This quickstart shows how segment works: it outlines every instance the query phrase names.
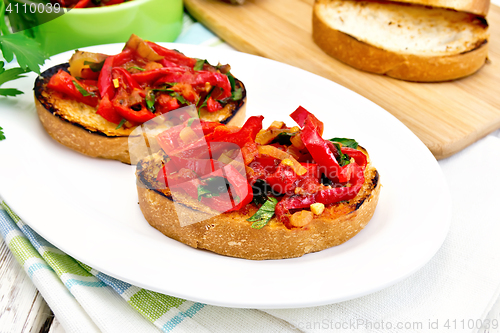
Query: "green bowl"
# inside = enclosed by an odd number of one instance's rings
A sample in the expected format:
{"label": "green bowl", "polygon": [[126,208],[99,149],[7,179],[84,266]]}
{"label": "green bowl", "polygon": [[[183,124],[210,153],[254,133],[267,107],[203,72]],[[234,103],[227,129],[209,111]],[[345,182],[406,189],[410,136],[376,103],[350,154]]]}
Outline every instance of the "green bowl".
{"label": "green bowl", "polygon": [[33,28],[34,36],[41,44],[44,50],[50,55],[87,46],[113,43],[126,42],[132,33],[144,39],[157,42],[171,42],[175,40],[182,28],[183,7],[182,0],[132,0],[121,4],[104,7],[74,9],[50,21]]}

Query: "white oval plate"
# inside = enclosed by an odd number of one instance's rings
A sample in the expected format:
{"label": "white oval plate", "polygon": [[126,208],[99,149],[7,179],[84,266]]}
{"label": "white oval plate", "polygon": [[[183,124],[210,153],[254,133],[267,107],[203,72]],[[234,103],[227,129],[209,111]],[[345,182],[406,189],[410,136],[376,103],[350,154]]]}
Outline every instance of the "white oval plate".
{"label": "white oval plate", "polygon": [[[188,45],[164,44],[168,47],[179,49],[189,56],[208,59],[212,63],[229,63],[235,76],[244,82],[248,92],[247,115],[265,115],[265,126],[275,119],[294,124],[288,115],[301,104],[326,124],[324,137],[352,137],[367,149],[380,174],[383,187],[375,215],[365,229],[352,239],[342,245],[295,259],[256,261],[231,258],[192,248],[166,237],[148,225],[138,206],[133,167],[114,161],[95,159],[81,155],[53,141],[44,131],[35,112],[31,91],[35,74],[16,82],[25,95],[4,101],[0,105],[1,124],[8,139],[0,142],[0,194],[20,217],[47,240],[77,259],[107,274],[135,285],[174,296],[220,306],[254,308],[284,308],[313,306],[338,302],[362,296],[389,286],[413,273],[431,259],[444,240],[449,227],[451,206],[448,190],[437,162],[420,140],[398,120],[378,106],[344,87],[305,71],[277,62],[246,54]],[[91,51],[113,54],[119,52],[123,44],[87,48]],[[68,61],[72,53],[63,53],[52,58],[44,68]]]}

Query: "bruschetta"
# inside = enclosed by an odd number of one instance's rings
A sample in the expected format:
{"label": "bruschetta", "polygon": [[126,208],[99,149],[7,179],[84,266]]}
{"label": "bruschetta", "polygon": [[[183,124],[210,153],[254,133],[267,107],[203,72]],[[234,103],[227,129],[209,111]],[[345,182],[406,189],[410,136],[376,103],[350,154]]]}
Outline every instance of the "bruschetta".
{"label": "bruschetta", "polygon": [[[206,121],[240,125],[245,117],[246,90],[243,84],[231,74],[229,65],[211,65],[204,59],[190,58],[178,51],[165,48],[152,42],[145,41],[132,34],[121,53],[114,55],[76,51],[68,63],[58,65],[44,71],[35,82],[34,93],[37,113],[45,129],[52,138],[73,150],[89,156],[118,160],[125,163],[131,163],[128,148],[128,138],[137,126],[160,115],[167,116],[173,110],[179,110],[182,106],[195,105],[200,118]],[[175,112],[171,120],[174,124],[181,123],[191,115]]]}
{"label": "bruschetta", "polygon": [[136,171],[139,204],[145,218],[149,224],[167,236],[190,246],[228,256],[255,260],[291,258],[322,250],[344,243],[363,229],[370,220],[376,208],[381,187],[379,173],[370,161],[367,151],[354,140],[342,138],[322,139],[324,123],[300,106],[291,116],[299,126],[289,127],[282,121],[274,121],[268,129],[262,130],[262,116],[251,116],[241,128],[202,121],[180,124],[159,134],[156,139],[162,149],[138,162]]}

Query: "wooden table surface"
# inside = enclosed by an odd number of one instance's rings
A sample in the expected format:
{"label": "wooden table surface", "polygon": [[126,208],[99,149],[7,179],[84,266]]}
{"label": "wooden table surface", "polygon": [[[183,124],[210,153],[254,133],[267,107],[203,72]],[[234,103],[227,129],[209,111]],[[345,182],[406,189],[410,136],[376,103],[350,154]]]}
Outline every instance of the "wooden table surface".
{"label": "wooden table surface", "polygon": [[16,333],[20,332],[41,333],[64,333],[64,329],[62,328],[50,309],[24,270],[16,260],[6,245],[3,239],[0,236],[0,333]]}

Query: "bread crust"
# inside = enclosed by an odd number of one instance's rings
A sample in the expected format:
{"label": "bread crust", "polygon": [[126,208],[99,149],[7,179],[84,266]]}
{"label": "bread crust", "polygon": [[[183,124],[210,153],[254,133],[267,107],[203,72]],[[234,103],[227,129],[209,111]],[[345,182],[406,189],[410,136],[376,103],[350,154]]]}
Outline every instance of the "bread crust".
{"label": "bread crust", "polygon": [[[256,260],[294,258],[305,254],[320,251],[344,243],[364,228],[373,216],[378,200],[381,187],[377,170],[369,163],[365,171],[365,183],[356,197],[348,201],[327,206],[322,214],[314,217],[313,221],[304,227],[288,229],[274,217],[263,229],[253,229],[247,219],[258,210],[250,204],[238,212],[223,213],[213,217],[205,212],[196,209],[196,203],[188,202],[180,205],[178,200],[175,205],[171,196],[165,195],[168,191],[158,191],[148,188],[148,182],[142,172],[148,172],[148,161],[138,167],[138,184],[137,188],[140,207],[145,218],[150,225],[169,237],[195,248],[208,250],[223,255],[240,258]],[[179,215],[201,220],[205,217],[203,221],[183,226],[179,222]]]}
{"label": "bread crust", "polygon": [[398,2],[402,2],[433,7],[441,8],[454,9],[452,10],[467,12],[486,17],[489,10],[490,4],[490,0],[387,0],[389,1]]}
{"label": "bread crust", "polygon": [[[129,152],[129,135],[135,128],[116,130],[116,125],[108,122],[95,114],[96,109],[79,102],[66,100],[62,104],[62,97],[57,93],[50,91],[46,86],[51,77],[60,69],[68,70],[68,63],[55,66],[43,72],[35,81],[34,96],[37,113],[44,128],[53,139],[75,151],[91,157],[116,160],[128,164],[132,163]],[[243,99],[239,101],[232,114],[224,123],[236,126],[240,126],[245,119],[246,91],[242,82],[237,79],[237,84],[243,88]],[[78,118],[68,116],[61,110],[62,106],[79,110],[86,110],[87,114],[91,110],[91,116],[99,118],[101,122],[93,126],[79,122]]]}
{"label": "bread crust", "polygon": [[317,5],[313,12],[313,40],[325,52],[331,56],[351,66],[364,71],[385,75],[398,79],[419,82],[436,82],[453,80],[473,74],[485,64],[488,52],[488,44],[486,40],[482,41],[473,50],[455,55],[441,56],[429,56],[429,57],[398,53],[382,49],[361,41],[349,35],[332,28],[322,20],[316,11]]}

